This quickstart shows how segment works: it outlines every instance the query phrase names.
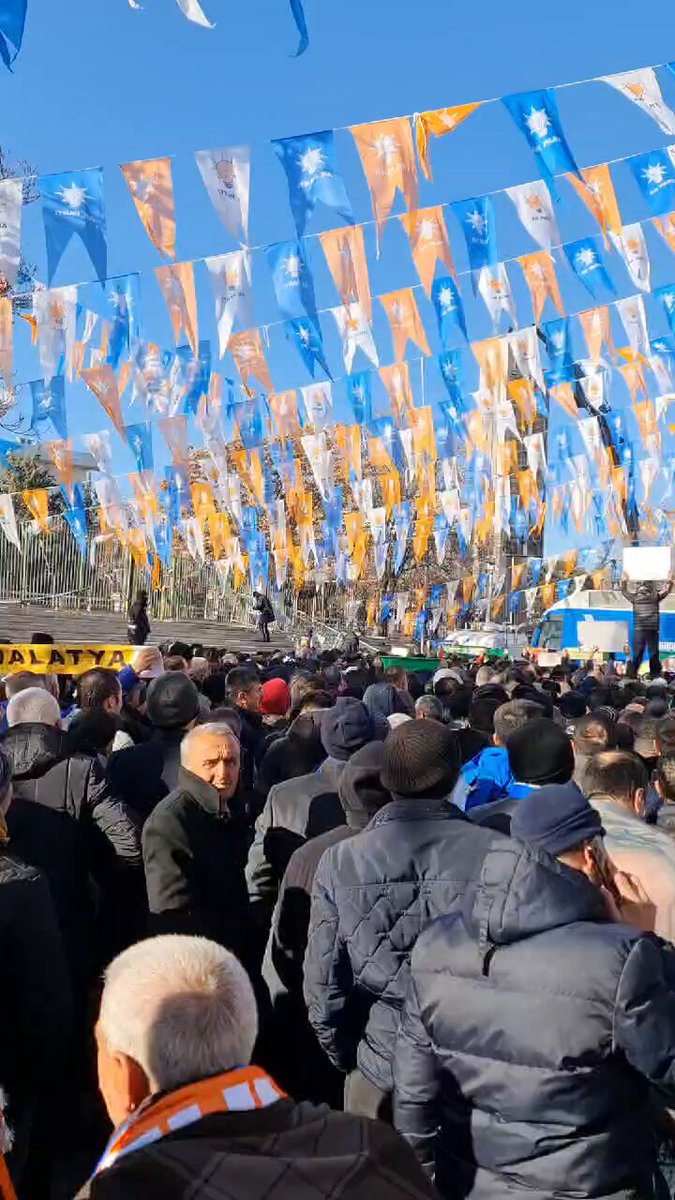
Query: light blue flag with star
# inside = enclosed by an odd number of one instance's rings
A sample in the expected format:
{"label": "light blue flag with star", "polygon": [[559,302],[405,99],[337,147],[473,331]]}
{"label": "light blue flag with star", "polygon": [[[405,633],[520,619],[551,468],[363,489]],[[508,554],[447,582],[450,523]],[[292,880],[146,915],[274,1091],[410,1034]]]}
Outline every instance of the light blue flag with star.
{"label": "light blue flag with star", "polygon": [[125,426],[126,439],[130,449],[136,461],[138,472],[154,470],[154,463],[152,441],[152,426],[148,423],[140,423]]}
{"label": "light blue flag with star", "polygon": [[496,266],[498,259],[496,216],[491,196],[482,196],[452,203],[452,207],[462,228],[466,244],[470,267],[474,278],[474,291],[476,277],[485,266]]}
{"label": "light blue flag with star", "polygon": [[62,256],[74,234],[79,236],[90,258],[98,279],[103,282],[107,274],[107,245],[102,168],[93,168],[85,171],[69,172],[41,177],[39,184],[42,200],[48,264],[48,284],[52,282]]}
{"label": "light blue flag with star", "polygon": [[547,374],[547,379],[549,386],[575,379],[569,323],[568,319],[564,317],[541,323],[540,328],[544,338],[546,350],[549,358],[550,368]]}
{"label": "light blue flag with star", "polygon": [[541,90],[509,95],[503,98],[503,102],[517,126],[524,135],[534,155],[555,199],[559,199],[554,178],[556,174],[573,173],[582,178],[566,138],[562,125],[555,95],[551,90]]}
{"label": "light blue flag with star", "polygon": [[653,290],[653,296],[661,302],[670,326],[672,332],[675,333],[675,284],[671,284]]}
{"label": "light blue flag with star", "polygon": [[108,299],[112,315],[112,326],[109,334],[107,363],[117,368],[122,359],[128,357],[132,345],[139,337],[138,315],[140,300],[140,281],[137,273],[108,280]]}
{"label": "light blue flag with star", "polygon": [[287,318],[298,317],[303,313],[316,321],[316,304],[313,280],[308,260],[306,244],[302,241],[288,241],[267,246],[265,252],[271,272],[277,303],[283,316]]}
{"label": "light blue flag with star", "polygon": [[447,346],[454,331],[459,330],[468,341],[464,311],[462,301],[456,281],[452,276],[435,279],[432,286],[432,301],[437,317],[440,335],[443,345]]}
{"label": "light blue flag with star", "polygon": [[412,523],[411,506],[409,501],[404,501],[399,505],[394,506],[393,513],[395,535],[394,558],[394,574],[398,575],[403,566]]}
{"label": "light blue flag with star", "polygon": [[65,379],[63,375],[55,375],[48,381],[41,379],[30,382],[32,409],[31,430],[37,433],[39,423],[46,421],[50,421],[59,438],[67,440],[68,434],[65,394]]}
{"label": "light blue flag with star", "polygon": [[333,379],[325,358],[322,337],[319,326],[308,318],[297,318],[286,323],[287,336],[294,342],[310,375],[314,378],[317,364],[321,367],[329,379]]}
{"label": "light blue flag with star", "polygon": [[565,244],[563,248],[571,268],[593,297],[597,299],[603,288],[607,289],[616,294],[614,286],[608,274],[603,260],[599,242],[594,237],[587,237]]}
{"label": "light blue flag with star", "polygon": [[370,423],[373,418],[372,387],[371,372],[358,372],[347,376],[345,382],[349,401],[353,412],[355,423],[361,425]]}
{"label": "light blue flag with star", "polygon": [[337,158],[333,130],[328,130],[311,134],[271,141],[286,173],[289,190],[289,199],[299,237],[303,236],[307,223],[318,201],[337,211],[349,225],[355,222],[344,182],[337,168]]}
{"label": "light blue flag with star", "polygon": [[81,484],[75,484],[73,488],[73,499],[71,504],[69,500],[67,489],[62,487],[62,491],[67,506],[63,512],[63,516],[71,530],[74,539],[82,558],[86,560],[88,547],[87,540],[87,523],[85,497]]}
{"label": "light blue flag with star", "polygon": [[651,212],[655,215],[661,215],[670,212],[675,206],[675,160],[670,146],[643,154],[632,156],[627,160],[638,186]]}
{"label": "light blue flag with star", "polygon": [[461,405],[464,388],[463,359],[461,350],[454,349],[443,352],[438,357],[438,365],[441,376],[451,402],[456,405]]}
{"label": "light blue flag with star", "polygon": [[[11,65],[21,49],[25,25],[27,6],[27,0],[0,0],[0,56],[7,67],[11,70]],[[15,48],[12,54],[10,47]]]}

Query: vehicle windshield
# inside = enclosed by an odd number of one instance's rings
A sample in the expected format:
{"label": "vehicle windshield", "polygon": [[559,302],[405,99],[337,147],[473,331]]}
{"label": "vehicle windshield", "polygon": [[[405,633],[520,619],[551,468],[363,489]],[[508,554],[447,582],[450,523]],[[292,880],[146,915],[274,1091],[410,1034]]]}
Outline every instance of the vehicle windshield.
{"label": "vehicle windshield", "polygon": [[561,651],[563,647],[563,617],[559,614],[550,614],[545,617],[540,624],[539,631],[538,648],[551,651]]}

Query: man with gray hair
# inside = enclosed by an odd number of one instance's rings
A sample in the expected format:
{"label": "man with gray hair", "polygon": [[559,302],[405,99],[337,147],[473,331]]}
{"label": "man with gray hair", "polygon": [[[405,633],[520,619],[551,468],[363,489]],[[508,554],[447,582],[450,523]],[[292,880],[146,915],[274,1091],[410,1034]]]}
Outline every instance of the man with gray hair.
{"label": "man with gray hair", "polygon": [[80,1193],[77,1200],[127,1200],[131,1196],[161,1196],[163,1200],[254,1200],[297,1200],[301,1195],[323,1200],[339,1196],[344,1200],[420,1200],[433,1194],[412,1152],[391,1128],[376,1122],[289,1099],[265,1071],[250,1064],[258,1026],[255,996],[250,981],[237,959],[220,945],[204,938],[172,935],[145,940],[124,952],[107,969],[97,1028],[99,1085],[115,1131],[92,1177]]}
{"label": "man with gray hair", "polygon": [[180,749],[181,759],[176,788],[155,807],[145,824],[142,838],[144,863],[152,933],[187,933],[209,937],[238,955],[247,964],[252,964],[252,921],[244,871],[248,847],[247,825],[234,802],[240,775],[240,744],[230,725],[223,723],[210,723],[196,726],[184,736]]}

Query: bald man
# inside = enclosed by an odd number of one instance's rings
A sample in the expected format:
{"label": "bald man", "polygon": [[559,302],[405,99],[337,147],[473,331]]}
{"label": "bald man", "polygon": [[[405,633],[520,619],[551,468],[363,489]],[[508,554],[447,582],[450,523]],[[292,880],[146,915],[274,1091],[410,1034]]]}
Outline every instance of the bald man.
{"label": "bald man", "polygon": [[183,739],[177,786],[152,812],[143,829],[143,854],[152,933],[192,933],[212,938],[246,962],[250,955],[251,918],[244,873],[248,844],[246,826],[230,806],[238,786],[240,766],[240,744],[228,725],[212,723],[194,727]]}

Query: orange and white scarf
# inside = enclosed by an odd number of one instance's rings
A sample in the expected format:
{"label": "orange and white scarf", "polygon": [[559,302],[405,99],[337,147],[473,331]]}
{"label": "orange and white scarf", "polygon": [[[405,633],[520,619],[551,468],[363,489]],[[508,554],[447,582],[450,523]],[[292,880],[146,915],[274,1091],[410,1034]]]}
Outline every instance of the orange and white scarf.
{"label": "orange and white scarf", "polygon": [[158,1141],[168,1134],[192,1124],[215,1112],[240,1112],[264,1109],[284,1098],[285,1094],[264,1070],[255,1067],[247,1067],[208,1078],[186,1086],[159,1098],[128,1118],[115,1132],[94,1174],[98,1174],[112,1166],[116,1160],[132,1151]]}

